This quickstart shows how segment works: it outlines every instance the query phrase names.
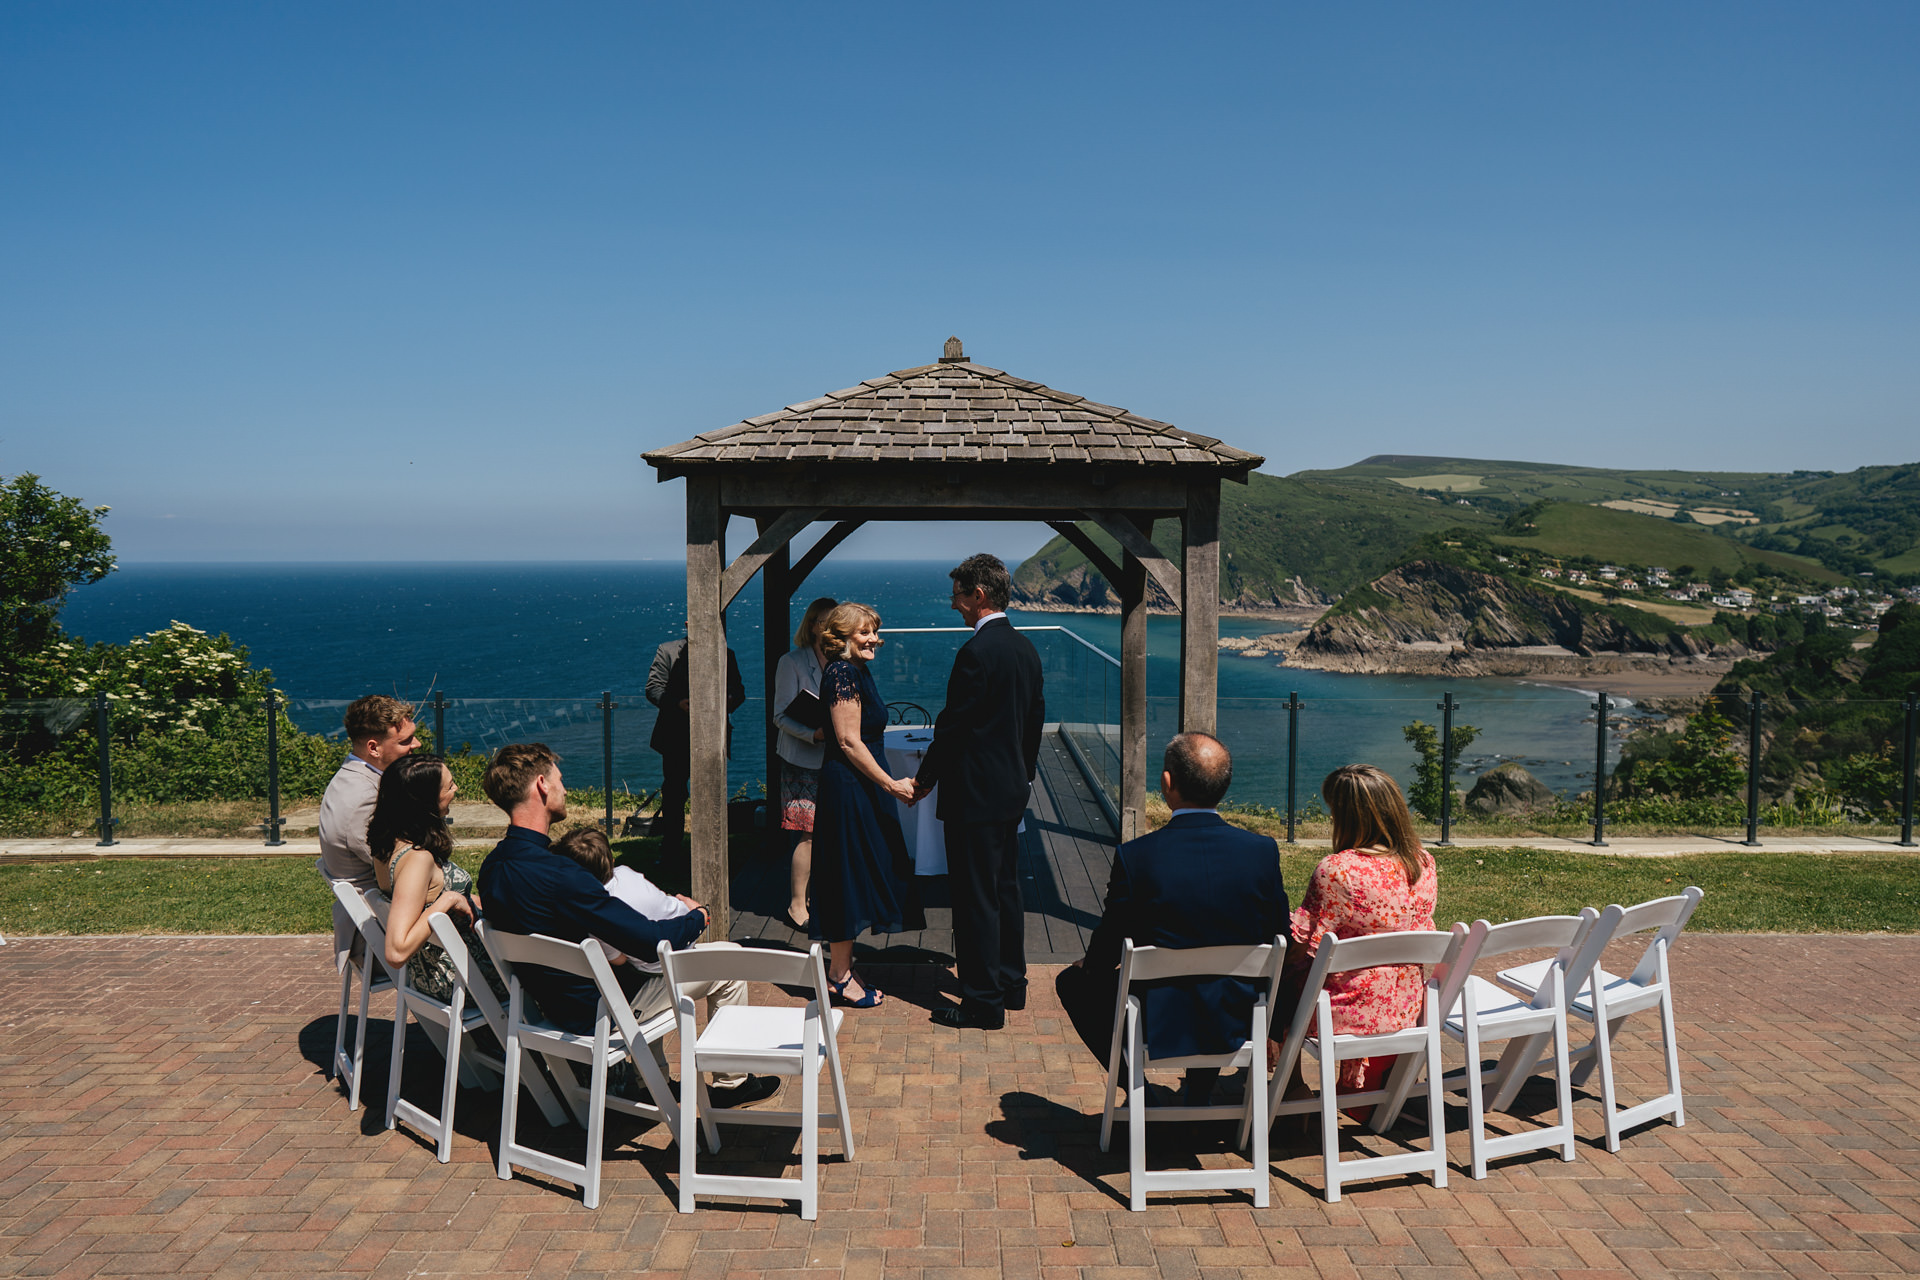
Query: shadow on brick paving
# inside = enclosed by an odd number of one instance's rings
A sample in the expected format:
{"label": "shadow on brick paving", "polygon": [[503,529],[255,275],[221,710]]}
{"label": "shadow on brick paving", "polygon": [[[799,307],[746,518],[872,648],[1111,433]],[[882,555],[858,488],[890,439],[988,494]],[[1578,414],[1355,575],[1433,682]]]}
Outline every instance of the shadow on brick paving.
{"label": "shadow on brick paving", "polygon": [[[1497,1162],[1484,1183],[1467,1177],[1459,1132],[1448,1188],[1402,1178],[1349,1186],[1340,1205],[1323,1203],[1316,1143],[1276,1138],[1271,1208],[1234,1193],[1155,1197],[1147,1213],[1127,1213],[1124,1134],[1106,1154],[1097,1150],[1103,1064],[1082,1045],[1045,980],[1001,1034],[933,1028],[925,1010],[947,994],[952,976],[932,965],[873,966],[888,1003],[846,1015],[841,1036],[860,1152],[849,1164],[825,1136],[820,1220],[802,1223],[791,1205],[719,1201],[676,1213],[677,1154],[659,1126],[609,1119],[603,1205],[586,1211],[573,1187],[525,1174],[495,1177],[499,1095],[463,1089],[452,1163],[440,1166],[422,1138],[382,1128],[391,1000],[380,1002],[369,1028],[364,1111],[349,1116],[340,1087],[324,1079],[338,997],[324,938],[14,938],[0,961],[0,1276],[295,1273],[516,1275],[825,1273],[912,1277],[975,1270],[1003,1275],[1395,1275],[1410,1267],[1446,1275],[1920,1273],[1920,1014],[1920,938],[1684,936],[1673,956],[1689,1122],[1644,1126],[1607,1154],[1591,1089],[1577,1102],[1578,1161],[1543,1154]],[[796,1172],[793,1133],[729,1128],[720,1162],[744,1172]],[[1229,1133],[1154,1127],[1156,1163],[1238,1162]],[[1657,1088],[1659,1057],[1654,1026],[1629,1021],[1619,1061],[1625,1093]],[[403,1092],[430,1108],[437,1095],[439,1058],[415,1030]],[[526,1135],[576,1157],[585,1141],[578,1130],[549,1131],[528,1107]],[[1519,1114],[1551,1114],[1551,1090],[1538,1083],[1523,1094]],[[1423,1142],[1417,1125],[1378,1139],[1347,1128],[1342,1143]]]}

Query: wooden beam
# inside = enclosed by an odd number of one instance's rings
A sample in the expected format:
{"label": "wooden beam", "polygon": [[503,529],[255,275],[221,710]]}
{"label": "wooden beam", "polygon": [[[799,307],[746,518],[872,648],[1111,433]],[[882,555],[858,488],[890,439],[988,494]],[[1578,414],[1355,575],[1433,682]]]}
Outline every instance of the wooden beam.
{"label": "wooden beam", "polygon": [[1084,513],[1125,550],[1138,559],[1175,607],[1179,607],[1184,595],[1180,571],[1150,539],[1151,521],[1147,523],[1145,533],[1135,522],[1135,517],[1118,511],[1101,509],[1089,509]]}
{"label": "wooden beam", "polygon": [[726,647],[721,589],[726,513],[720,503],[718,479],[689,478],[687,486],[687,581],[688,661],[691,732],[690,799],[688,821],[693,896],[711,910],[710,940],[725,939],[730,931],[729,889],[727,871]]}
{"label": "wooden beam", "polygon": [[820,508],[798,508],[784,513],[768,523],[762,523],[758,538],[735,561],[727,566],[722,577],[720,593],[720,607],[724,610],[768,560],[785,548],[792,538],[821,515]]}
{"label": "wooden beam", "polygon": [[1117,591],[1121,572],[1119,567],[1091,537],[1074,522],[1061,520],[1047,520],[1047,525],[1085,555],[1090,563]]}
{"label": "wooden beam", "polygon": [[1127,550],[1118,582],[1122,613],[1121,654],[1121,775],[1120,780],[1121,842],[1132,840],[1146,833],[1145,804],[1146,774],[1146,650],[1148,615],[1147,568],[1139,558]]}
{"label": "wooden beam", "polygon": [[808,550],[787,574],[787,593],[789,598],[826,557],[867,521],[860,519],[844,519],[839,521]]}
{"label": "wooden beam", "polygon": [[[766,783],[768,799],[766,841],[769,852],[784,852],[779,817],[784,763],[776,747],[780,731],[773,721],[773,715],[778,709],[775,698],[776,667],[788,648],[791,631],[791,588],[788,570],[789,544],[783,543],[766,562],[762,573],[763,595],[763,693],[767,713],[764,718]],[[762,523],[763,535],[773,521]]]}
{"label": "wooden beam", "polygon": [[1183,582],[1186,592],[1182,605],[1181,731],[1217,734],[1217,709],[1220,491],[1218,481],[1195,481],[1189,484],[1189,504],[1183,523]]}
{"label": "wooden beam", "polygon": [[858,467],[824,466],[815,474],[800,467],[766,473],[731,471],[721,475],[721,501],[732,512],[782,511],[802,507],[823,507],[849,515],[865,515],[868,508],[900,511],[900,519],[1002,518],[985,514],[1012,510],[1048,513],[1037,518],[1057,518],[1090,508],[1152,512],[1173,517],[1185,508],[1186,478],[1180,474],[1129,473],[1124,483],[1096,484],[1088,475],[1061,468],[1038,467],[1005,475],[986,467],[971,473],[957,469],[967,479],[951,484],[944,477],[955,469],[871,464]]}

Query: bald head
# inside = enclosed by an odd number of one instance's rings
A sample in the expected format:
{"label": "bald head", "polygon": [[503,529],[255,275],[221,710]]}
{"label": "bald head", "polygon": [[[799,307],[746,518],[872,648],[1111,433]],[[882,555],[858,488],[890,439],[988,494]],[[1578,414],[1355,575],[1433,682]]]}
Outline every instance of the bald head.
{"label": "bald head", "polygon": [[1206,733],[1190,732],[1177,735],[1168,744],[1164,753],[1162,787],[1169,804],[1173,808],[1215,808],[1225,795],[1231,783],[1232,765],[1230,753],[1219,740]]}

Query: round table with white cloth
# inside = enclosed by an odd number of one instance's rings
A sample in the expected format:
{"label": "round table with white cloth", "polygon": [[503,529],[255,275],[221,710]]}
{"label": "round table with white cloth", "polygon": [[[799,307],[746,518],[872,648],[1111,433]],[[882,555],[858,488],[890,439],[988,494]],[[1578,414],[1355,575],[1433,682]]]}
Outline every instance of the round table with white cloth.
{"label": "round table with white cloth", "polygon": [[[935,815],[938,791],[937,787],[913,807],[896,800],[898,814],[909,853],[918,876],[945,875],[947,870],[943,825]],[[888,772],[895,778],[914,778],[933,740],[933,729],[927,726],[896,726],[885,730],[884,747]]]}

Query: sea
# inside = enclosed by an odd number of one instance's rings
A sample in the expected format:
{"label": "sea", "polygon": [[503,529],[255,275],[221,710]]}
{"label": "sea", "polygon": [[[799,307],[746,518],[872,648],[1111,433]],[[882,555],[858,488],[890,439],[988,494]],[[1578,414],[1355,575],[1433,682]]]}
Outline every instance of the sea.
{"label": "sea", "polygon": [[[686,579],[680,561],[545,563],[135,563],[71,594],[61,619],[69,634],[118,643],[181,621],[246,647],[254,664],[270,669],[301,728],[339,737],[341,708],[363,693],[388,693],[420,704],[443,698],[444,744],[483,751],[517,739],[546,741],[564,756],[570,785],[600,784],[611,725],[613,790],[640,794],[659,785],[658,759],[646,746],[654,715],[642,692],[656,646],[683,633]],[[1219,733],[1236,758],[1231,801],[1284,808],[1290,791],[1304,807],[1331,768],[1369,760],[1409,782],[1416,758],[1402,731],[1414,719],[1438,726],[1445,695],[1457,702],[1454,721],[1480,732],[1460,761],[1462,787],[1491,765],[1517,760],[1554,789],[1570,795],[1591,786],[1598,746],[1592,693],[1501,678],[1443,680],[1306,671],[1222,651],[1219,670]],[[793,619],[815,595],[866,602],[881,614],[885,641],[873,669],[884,697],[938,713],[953,655],[968,633],[950,608],[946,561],[828,561],[796,592]],[[1012,611],[1011,620],[1032,636],[1045,661],[1049,719],[1082,724],[1117,724],[1119,619],[1113,615]],[[757,796],[766,776],[760,594],[756,581],[728,611],[728,634],[750,697],[733,715],[730,784],[738,795]],[[1149,757],[1177,729],[1179,621],[1157,615],[1148,624]],[[1288,629],[1272,620],[1226,616],[1221,636],[1254,636]]]}

